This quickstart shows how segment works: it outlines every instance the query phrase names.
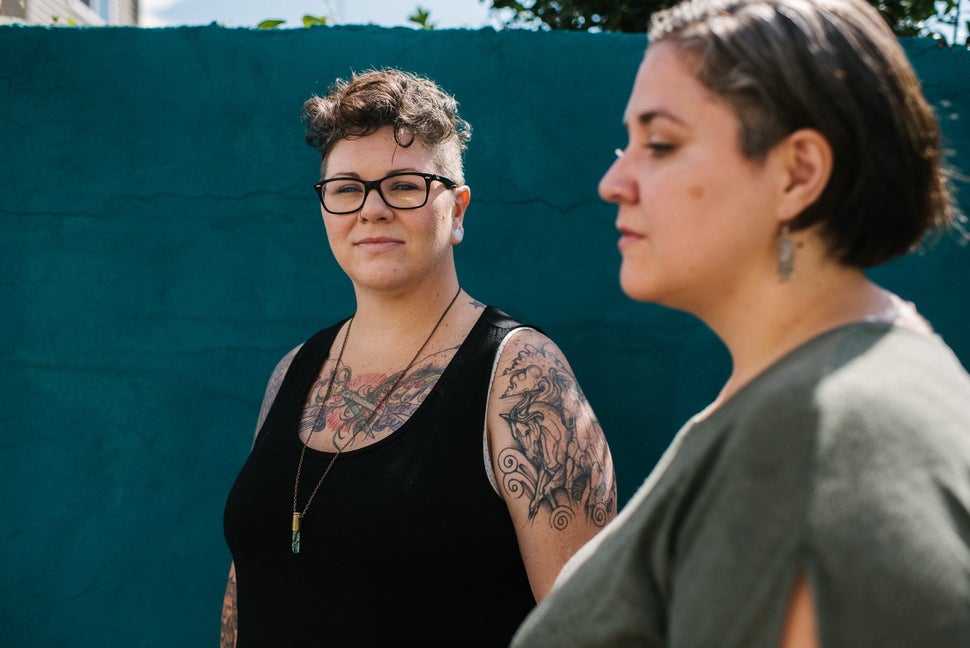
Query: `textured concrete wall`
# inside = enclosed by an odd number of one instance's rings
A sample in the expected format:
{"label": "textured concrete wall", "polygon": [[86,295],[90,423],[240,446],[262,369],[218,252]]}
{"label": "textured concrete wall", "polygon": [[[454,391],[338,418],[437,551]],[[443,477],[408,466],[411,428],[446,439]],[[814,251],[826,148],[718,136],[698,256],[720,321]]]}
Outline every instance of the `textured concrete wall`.
{"label": "textured concrete wall", "polygon": [[[214,646],[229,555],[222,540],[221,517],[225,496],[249,449],[264,384],[277,360],[294,344],[353,309],[350,286],[330,257],[311,182],[318,179],[316,153],[303,143],[299,115],[303,100],[353,70],[392,65],[430,75],[457,96],[475,129],[466,167],[473,198],[457,260],[464,285],[472,295],[543,327],[563,347],[609,435],[617,463],[621,501],[630,497],[680,424],[714,395],[728,368],[719,341],[689,316],[625,299],[618,287],[613,208],[597,199],[596,182],[626,138],[619,120],[646,38],[634,35],[392,29],[347,27],[265,32],[214,27],[163,30],[0,27],[0,340],[0,644],[7,646]],[[946,239],[927,254],[901,260],[873,273],[918,305],[970,366],[970,297],[964,282],[970,274],[970,251]],[[970,55],[911,40],[906,43],[963,169],[970,169]]]}

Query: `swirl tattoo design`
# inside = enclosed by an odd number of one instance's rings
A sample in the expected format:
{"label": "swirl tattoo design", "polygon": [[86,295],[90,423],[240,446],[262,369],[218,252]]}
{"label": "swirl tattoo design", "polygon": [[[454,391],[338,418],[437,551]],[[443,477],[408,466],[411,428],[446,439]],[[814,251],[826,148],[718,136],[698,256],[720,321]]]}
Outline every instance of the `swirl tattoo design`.
{"label": "swirl tattoo design", "polygon": [[533,521],[540,510],[547,510],[552,528],[564,530],[580,512],[588,522],[600,527],[605,525],[616,506],[616,488],[610,467],[609,451],[602,439],[601,430],[574,377],[557,355],[546,344],[539,348],[527,344],[504,374],[510,383],[501,398],[513,401],[508,411],[500,415],[508,423],[515,446],[504,449],[499,455],[498,463],[505,489],[516,497],[529,497],[529,518]]}

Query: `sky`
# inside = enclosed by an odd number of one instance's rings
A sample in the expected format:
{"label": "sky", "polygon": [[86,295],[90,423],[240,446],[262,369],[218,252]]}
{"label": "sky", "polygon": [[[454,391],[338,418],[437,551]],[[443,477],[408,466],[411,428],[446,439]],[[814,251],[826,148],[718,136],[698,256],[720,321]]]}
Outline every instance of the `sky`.
{"label": "sky", "polygon": [[186,25],[205,25],[215,22],[232,27],[254,27],[264,19],[283,19],[285,23],[282,27],[302,27],[302,17],[306,14],[327,16],[329,24],[374,24],[387,27],[402,26],[415,26],[406,19],[419,7],[430,11],[430,22],[437,28],[477,28],[500,25],[500,20],[489,15],[490,2],[474,0],[189,0],[141,0],[139,4],[140,27],[160,27]]}

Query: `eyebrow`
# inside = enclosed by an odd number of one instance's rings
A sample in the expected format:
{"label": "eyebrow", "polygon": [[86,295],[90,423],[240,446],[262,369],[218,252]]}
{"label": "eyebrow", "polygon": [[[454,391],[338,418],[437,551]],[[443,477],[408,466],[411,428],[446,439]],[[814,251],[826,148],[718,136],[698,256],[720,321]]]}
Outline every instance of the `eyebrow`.
{"label": "eyebrow", "polygon": [[[647,126],[653,121],[658,118],[664,118],[672,121],[678,124],[686,126],[686,122],[669,112],[663,109],[657,109],[641,113],[635,118],[635,123],[641,126]],[[628,121],[624,119],[624,126],[628,126]]]}
{"label": "eyebrow", "polygon": [[[417,167],[404,168],[394,169],[386,173],[381,177],[402,173],[418,173]],[[348,177],[362,179],[362,176],[356,172],[349,171],[347,172],[335,172],[331,177]]]}

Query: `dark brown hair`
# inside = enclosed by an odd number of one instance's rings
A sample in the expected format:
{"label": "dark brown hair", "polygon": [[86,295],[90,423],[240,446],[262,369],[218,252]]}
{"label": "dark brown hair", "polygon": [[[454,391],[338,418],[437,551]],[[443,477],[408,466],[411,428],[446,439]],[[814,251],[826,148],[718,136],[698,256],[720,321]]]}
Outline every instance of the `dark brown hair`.
{"label": "dark brown hair", "polygon": [[808,128],[820,132],[833,148],[834,164],[832,175],[820,198],[790,222],[795,230],[820,223],[832,255],[843,264],[866,269],[912,250],[933,230],[953,223],[954,211],[942,158],[940,127],[901,45],[877,11],[863,0],[689,0],[653,16],[649,31],[650,43],[671,42],[692,57],[698,80],[732,107],[740,122],[741,152],[751,160],[762,161],[771,148],[797,129]]}
{"label": "dark brown hair", "polygon": [[331,148],[340,140],[367,136],[385,127],[393,127],[396,142],[403,147],[410,146],[416,139],[428,147],[441,167],[440,172],[463,185],[462,155],[471,136],[471,126],[457,114],[457,101],[428,78],[395,69],[382,69],[353,74],[350,80],[337,79],[324,98],[313,96],[303,105],[303,118],[306,124],[305,135],[307,143],[320,151],[323,169]]}

